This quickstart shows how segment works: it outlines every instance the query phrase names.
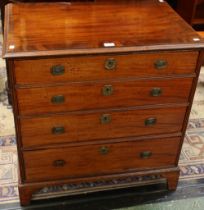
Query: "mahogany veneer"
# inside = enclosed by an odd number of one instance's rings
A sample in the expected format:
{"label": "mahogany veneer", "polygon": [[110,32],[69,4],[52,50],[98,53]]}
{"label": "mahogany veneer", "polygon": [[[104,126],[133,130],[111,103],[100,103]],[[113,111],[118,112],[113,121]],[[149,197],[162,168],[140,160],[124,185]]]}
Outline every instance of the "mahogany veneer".
{"label": "mahogany veneer", "polygon": [[[82,110],[97,109],[120,107],[126,107],[144,105],[149,105],[169,103],[188,103],[189,96],[193,80],[192,78],[176,79],[163,79],[158,80],[122,81],[115,81],[80,83],[75,83],[56,86],[36,88],[21,88],[17,89],[17,93],[19,112],[22,115],[31,115],[36,114],[51,113]],[[60,105],[52,102],[53,98],[60,95],[65,99]],[[161,91],[160,96],[158,97],[153,95],[155,90]],[[180,87],[182,81],[182,89]],[[159,87],[159,90],[156,88]]]}
{"label": "mahogany veneer", "polygon": [[16,128],[19,160],[19,192],[22,205],[28,205],[34,192],[48,186],[68,184],[68,195],[135,186],[167,180],[168,190],[176,190],[179,175],[178,162],[202,60],[204,44],[203,39],[175,13],[166,3],[155,0],[123,0],[121,1],[101,1],[78,3],[27,3],[7,4],[5,12],[4,46],[3,55],[8,64],[9,86],[12,94],[12,98]]}
{"label": "mahogany veneer", "polygon": [[[53,148],[45,150],[27,151],[23,153],[25,166],[26,182],[53,180],[67,178],[74,178],[109,174],[118,173],[123,173],[124,171],[129,172],[136,170],[146,170],[150,168],[175,167],[176,155],[179,151],[180,139],[178,136],[173,138],[162,139],[150,140],[136,141],[111,143],[113,144],[107,143],[92,145],[80,146],[64,147],[62,152],[61,148]],[[144,151],[151,151],[151,158],[142,157]],[[104,167],[104,163],[108,162],[111,163]],[[107,149],[108,156],[105,152],[105,149]],[[59,164],[59,160],[61,160],[61,165]]]}
{"label": "mahogany veneer", "polygon": [[[87,112],[70,114],[56,115],[52,115],[45,117],[25,118],[21,118],[20,122],[21,128],[23,147],[36,146],[48,144],[52,144],[70,142],[93,141],[97,139],[107,139],[133,136],[137,136],[170,133],[178,133],[182,131],[182,124],[186,111],[186,107],[174,107],[163,108],[142,109],[136,110],[122,110],[118,111],[112,110],[96,111],[91,113]],[[154,118],[156,122],[154,126],[147,126],[146,123],[150,118]],[[103,124],[101,121],[104,116],[108,116],[111,118],[111,122]],[[65,129],[63,132],[53,133],[53,129],[61,127]]]}
{"label": "mahogany veneer", "polygon": [[[23,85],[30,84],[35,85],[48,83],[64,83],[68,81],[79,81],[102,80],[112,79],[129,78],[157,77],[161,77],[174,75],[191,74],[195,73],[195,69],[197,60],[198,52],[190,51],[185,52],[170,52],[149,53],[121,55],[116,54],[112,55],[88,56],[79,56],[75,57],[71,56],[62,58],[49,59],[21,60],[14,61],[15,68],[15,72],[16,84],[20,86]],[[105,61],[110,58],[114,58],[117,62],[117,64],[113,70],[114,71],[104,71],[104,65]],[[161,71],[155,71],[154,62],[160,59],[168,60],[168,65]],[[64,67],[64,74],[60,75],[54,76],[50,73],[50,67],[51,67],[56,65]],[[30,77],[24,77],[29,73]],[[47,77],[47,80],[43,79]]]}

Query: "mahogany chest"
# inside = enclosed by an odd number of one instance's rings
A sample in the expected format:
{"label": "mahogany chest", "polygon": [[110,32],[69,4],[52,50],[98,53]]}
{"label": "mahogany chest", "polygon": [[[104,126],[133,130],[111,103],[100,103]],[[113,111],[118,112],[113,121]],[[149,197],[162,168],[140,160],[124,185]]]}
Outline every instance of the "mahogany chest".
{"label": "mahogany chest", "polygon": [[9,87],[12,94],[12,101],[15,119],[19,162],[19,193],[22,206],[29,204],[33,193],[44,187],[67,184],[70,189],[70,194],[84,193],[135,186],[143,183],[144,177],[151,177],[155,182],[159,179],[165,179],[169,190],[175,190],[179,176],[178,161],[192,103],[203,55],[204,43],[196,32],[181,19],[164,1],[152,0],[127,0],[125,1],[100,1],[80,3],[25,3],[7,4],[5,12],[4,45],[3,55],[7,62]]}

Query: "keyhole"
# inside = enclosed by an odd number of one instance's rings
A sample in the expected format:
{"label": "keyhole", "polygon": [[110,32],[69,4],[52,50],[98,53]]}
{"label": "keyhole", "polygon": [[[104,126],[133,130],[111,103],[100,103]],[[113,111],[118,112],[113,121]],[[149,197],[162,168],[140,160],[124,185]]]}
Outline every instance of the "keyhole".
{"label": "keyhole", "polygon": [[104,85],[104,87],[102,89],[102,93],[104,96],[108,96],[113,94],[113,89],[112,85]]}
{"label": "keyhole", "polygon": [[100,122],[101,120],[101,124],[107,124],[111,122],[111,115],[109,114],[103,114],[101,117]]}

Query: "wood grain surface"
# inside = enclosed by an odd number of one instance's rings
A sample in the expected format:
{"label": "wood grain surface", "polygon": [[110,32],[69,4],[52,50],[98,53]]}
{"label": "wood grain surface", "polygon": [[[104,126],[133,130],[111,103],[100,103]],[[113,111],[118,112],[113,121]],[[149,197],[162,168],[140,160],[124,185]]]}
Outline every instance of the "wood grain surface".
{"label": "wood grain surface", "polygon": [[[4,36],[6,41],[3,52],[4,57],[20,57],[41,56],[73,54],[86,54],[97,53],[120,52],[173,49],[180,49],[199,48],[204,47],[204,43],[191,27],[186,24],[165,1],[151,0],[123,0],[121,1],[101,1],[82,3],[58,3],[54,4],[44,3],[40,4],[32,3],[9,4],[6,6],[5,19],[6,19]],[[107,42],[112,47],[106,47]]]}
{"label": "wood grain surface", "polygon": [[[142,80],[143,81],[122,81],[120,82],[116,81],[98,82],[76,83],[66,85],[49,87],[17,89],[17,93],[19,112],[20,115],[30,115],[50,113],[63,112],[81,110],[101,109],[110,108],[118,108],[148,105],[176,103],[187,103],[188,101],[192,83],[192,78],[180,78],[178,79]],[[52,101],[54,97],[59,97],[58,96],[63,97],[64,101],[57,104]],[[153,96],[153,91],[159,91],[157,96]]]}
{"label": "wood grain surface", "polygon": [[[84,181],[97,181],[115,177],[120,178],[127,177],[131,174],[143,176],[150,175],[158,175],[168,180],[168,190],[175,190],[178,182],[179,175],[178,160],[188,120],[203,55],[204,40],[174,12],[165,1],[151,0],[97,0],[99,1],[78,3],[74,2],[58,3],[23,3],[7,4],[5,12],[5,22],[3,55],[6,59],[8,67],[9,87],[11,92],[16,128],[19,162],[19,188],[21,204],[28,205],[34,192],[44,187],[69,183],[70,185]],[[159,96],[152,96],[152,90],[161,90]],[[102,184],[102,188],[108,190],[106,185]]]}
{"label": "wood grain surface", "polygon": [[[36,59],[22,60],[18,60],[14,61],[15,75],[16,84],[21,85],[47,84],[54,83],[60,83],[72,81],[102,80],[122,78],[131,78],[138,77],[136,78],[147,77],[161,77],[166,76],[188,74],[195,73],[195,68],[198,56],[198,52],[194,51],[181,51],[179,52],[169,52],[143,53],[139,53],[123,55],[114,54],[110,55],[90,56],[72,56],[61,58]],[[105,70],[105,62],[110,58],[115,60],[117,64],[115,69],[111,70]],[[52,76],[51,69],[54,66],[64,66],[64,74]],[[155,68],[155,62],[159,60],[167,61],[167,65],[164,69],[159,69]]]}
{"label": "wood grain surface", "polygon": [[[98,139],[105,139],[107,140],[122,137],[147,135],[180,132],[182,131],[182,125],[187,107],[175,107],[167,108],[163,108],[139,110],[99,112],[91,113],[82,112],[78,114],[56,115],[52,115],[48,117],[24,118],[20,120],[22,140],[24,147],[45,145],[54,144],[85,141],[90,141],[94,142]],[[101,123],[101,118],[105,114],[111,116],[111,122],[105,124]],[[53,134],[51,130],[55,127],[64,127],[64,133],[58,134]],[[150,118],[156,118],[156,124],[147,126],[145,124],[145,120]]]}
{"label": "wood grain surface", "polygon": [[[180,137],[176,137],[174,138],[160,139],[154,140],[125,142],[112,144],[93,145],[77,147],[65,147],[57,149],[52,149],[33,151],[28,151],[23,153],[25,165],[26,177],[26,181],[32,182],[33,181],[52,180],[66,178],[76,178],[82,176],[92,176],[108,174],[108,173],[129,172],[133,169],[137,170],[171,166],[175,165],[176,154],[180,143]],[[149,158],[142,158],[141,153],[146,151],[152,153]],[[105,154],[101,154],[101,149],[105,147],[109,151]],[[55,165],[57,160],[63,162],[65,162],[61,165]]]}

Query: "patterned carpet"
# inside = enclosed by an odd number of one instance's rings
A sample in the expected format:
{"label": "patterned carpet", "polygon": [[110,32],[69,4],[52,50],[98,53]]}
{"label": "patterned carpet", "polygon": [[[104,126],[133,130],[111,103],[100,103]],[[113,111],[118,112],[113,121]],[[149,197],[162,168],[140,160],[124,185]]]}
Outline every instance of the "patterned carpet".
{"label": "patterned carpet", "polygon": [[[16,143],[14,126],[12,110],[11,106],[8,104],[5,87],[6,75],[5,62],[0,58],[0,203],[9,203],[18,201],[17,178],[17,162]],[[204,85],[199,82],[197,89],[192,110],[187,132],[186,135],[179,163],[181,171],[180,180],[196,179],[204,177],[204,93]],[[53,196],[66,195],[67,188],[65,184],[64,186],[60,187],[45,188],[34,197],[36,198],[44,198]],[[2,47],[2,35],[0,35],[0,52]],[[204,77],[204,67],[202,70],[201,77]]]}

